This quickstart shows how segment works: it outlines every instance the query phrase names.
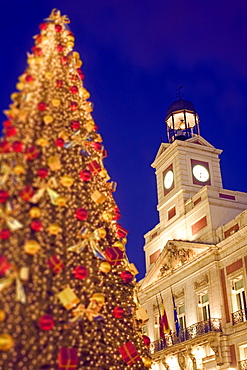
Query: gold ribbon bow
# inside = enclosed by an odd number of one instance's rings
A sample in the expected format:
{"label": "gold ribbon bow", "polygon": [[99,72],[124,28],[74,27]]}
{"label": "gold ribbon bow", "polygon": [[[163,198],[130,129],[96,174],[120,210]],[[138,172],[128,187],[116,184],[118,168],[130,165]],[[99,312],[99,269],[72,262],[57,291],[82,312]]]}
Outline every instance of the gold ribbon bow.
{"label": "gold ribbon bow", "polygon": [[104,260],[106,259],[103,253],[97,245],[96,243],[97,239],[95,235],[92,233],[85,237],[87,238],[80,241],[80,242],[68,248],[68,251],[79,253],[80,253],[84,250],[86,246],[89,246],[91,249],[95,257],[96,257],[100,258]]}
{"label": "gold ribbon bow", "polygon": [[83,150],[86,151],[87,151],[87,145],[88,141],[86,140],[85,139],[87,135],[87,134],[83,136],[80,131],[81,130],[77,130],[71,135],[71,139],[67,141],[66,140],[65,147],[68,148],[68,149],[78,145],[82,146]]}
{"label": "gold ribbon bow", "polygon": [[12,174],[14,178],[14,180],[18,181],[20,180],[16,173],[14,171],[11,167],[5,164],[2,164],[1,169],[1,173],[3,174],[0,178],[0,186],[2,186],[7,180],[9,176],[10,175]]}
{"label": "gold ribbon bow", "polygon": [[24,288],[21,282],[20,275],[16,268],[12,266],[13,270],[14,271],[10,272],[9,276],[4,278],[0,279],[0,292],[6,288],[10,286],[15,282],[16,282],[16,300],[17,302],[26,303],[26,297],[25,293]]}
{"label": "gold ribbon bow", "polygon": [[21,229],[23,226],[23,224],[19,222],[19,221],[12,217],[11,216],[11,215],[13,212],[14,211],[12,206],[10,202],[9,201],[6,203],[5,212],[1,206],[0,209],[0,224],[6,222],[7,225],[11,231],[15,231]]}
{"label": "gold ribbon bow", "polygon": [[57,183],[56,179],[53,177],[52,177],[46,182],[42,181],[41,183],[39,179],[38,178],[35,182],[34,180],[34,187],[38,187],[39,189],[33,196],[30,200],[32,203],[36,203],[41,199],[43,195],[47,192],[53,205],[56,205],[56,199],[57,199],[59,195],[53,188],[55,188],[58,186]]}
{"label": "gold ribbon bow", "polygon": [[[69,322],[66,326],[67,328],[74,325],[79,322],[81,321],[84,316],[85,315],[89,321],[93,321],[95,317],[98,317],[101,309],[101,307],[98,303],[97,301],[93,300],[92,299],[87,308],[82,304],[80,304],[72,311],[72,315],[75,317],[73,319],[69,321]],[[102,316],[101,314],[102,318],[104,318],[103,314]]]}
{"label": "gold ribbon bow", "polygon": [[49,17],[44,20],[53,21],[60,21],[67,24],[70,23],[70,20],[67,15],[61,16],[61,12],[55,8],[54,8],[51,13]]}

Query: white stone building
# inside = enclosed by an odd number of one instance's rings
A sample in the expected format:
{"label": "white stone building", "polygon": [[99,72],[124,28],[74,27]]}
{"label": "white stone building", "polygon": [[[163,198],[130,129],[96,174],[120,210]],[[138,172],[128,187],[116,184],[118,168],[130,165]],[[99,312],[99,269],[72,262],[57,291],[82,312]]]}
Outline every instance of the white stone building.
{"label": "white stone building", "polygon": [[[192,103],[179,98],[168,109],[166,119],[169,143],[162,143],[152,166],[156,169],[158,200],[159,223],[145,235],[146,276],[139,284],[139,298],[141,305],[148,311],[149,321],[143,325],[143,332],[151,338],[150,347],[154,361],[153,370],[234,369],[247,370],[247,313],[245,292],[247,288],[247,193],[223,189],[219,160],[219,156],[222,151],[214,147],[199,135],[199,120]],[[162,296],[171,332],[164,339],[160,337],[159,322]],[[180,329],[176,331],[172,295],[175,301]]]}

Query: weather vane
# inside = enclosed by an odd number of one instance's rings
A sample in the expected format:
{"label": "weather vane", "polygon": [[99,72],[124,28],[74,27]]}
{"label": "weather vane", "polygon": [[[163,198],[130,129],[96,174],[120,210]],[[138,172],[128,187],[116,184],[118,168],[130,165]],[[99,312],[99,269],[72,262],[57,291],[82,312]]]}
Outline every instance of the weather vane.
{"label": "weather vane", "polygon": [[176,95],[179,99],[183,99],[181,98],[185,95],[181,92],[181,89],[184,87],[181,85],[179,85],[177,89],[177,95]]}

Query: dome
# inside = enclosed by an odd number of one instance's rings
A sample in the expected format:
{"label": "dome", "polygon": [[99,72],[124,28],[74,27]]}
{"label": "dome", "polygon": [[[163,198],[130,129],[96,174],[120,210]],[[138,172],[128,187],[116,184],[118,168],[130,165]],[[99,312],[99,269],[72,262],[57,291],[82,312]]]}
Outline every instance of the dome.
{"label": "dome", "polygon": [[170,115],[175,112],[182,110],[187,110],[196,113],[196,111],[194,105],[189,101],[181,99],[174,101],[169,107],[166,112],[166,121]]}

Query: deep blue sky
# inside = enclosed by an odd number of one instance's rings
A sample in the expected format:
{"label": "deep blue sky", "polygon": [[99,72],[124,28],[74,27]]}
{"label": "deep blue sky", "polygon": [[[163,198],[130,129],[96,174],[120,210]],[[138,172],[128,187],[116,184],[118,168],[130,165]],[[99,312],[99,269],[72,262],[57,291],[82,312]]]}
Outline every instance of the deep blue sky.
{"label": "deep blue sky", "polygon": [[[161,136],[166,140],[166,131],[164,121],[166,109],[176,98],[177,85],[183,85],[184,98],[193,102],[201,120],[201,135],[216,147],[224,150],[221,163],[224,187],[233,190],[247,191],[247,145],[247,4],[246,0],[202,0],[61,0],[57,1],[49,0],[31,1],[1,0],[0,45],[1,54],[0,63],[0,112],[7,108],[18,77],[26,68],[26,52],[30,50],[33,44],[32,36],[38,33],[38,24],[49,15],[53,7],[58,8],[71,19],[71,29],[76,36],[75,50],[79,51],[84,64],[85,86],[90,92],[95,107],[93,116],[103,137],[108,154],[105,164],[112,179],[118,183],[118,187],[115,198],[122,212],[121,224],[129,231],[127,250],[130,260],[135,263],[140,271],[139,278],[144,274],[143,234],[153,228],[158,221],[156,206],[157,202],[154,170],[150,166],[160,145]],[[1,112],[1,122],[5,118]]]}

